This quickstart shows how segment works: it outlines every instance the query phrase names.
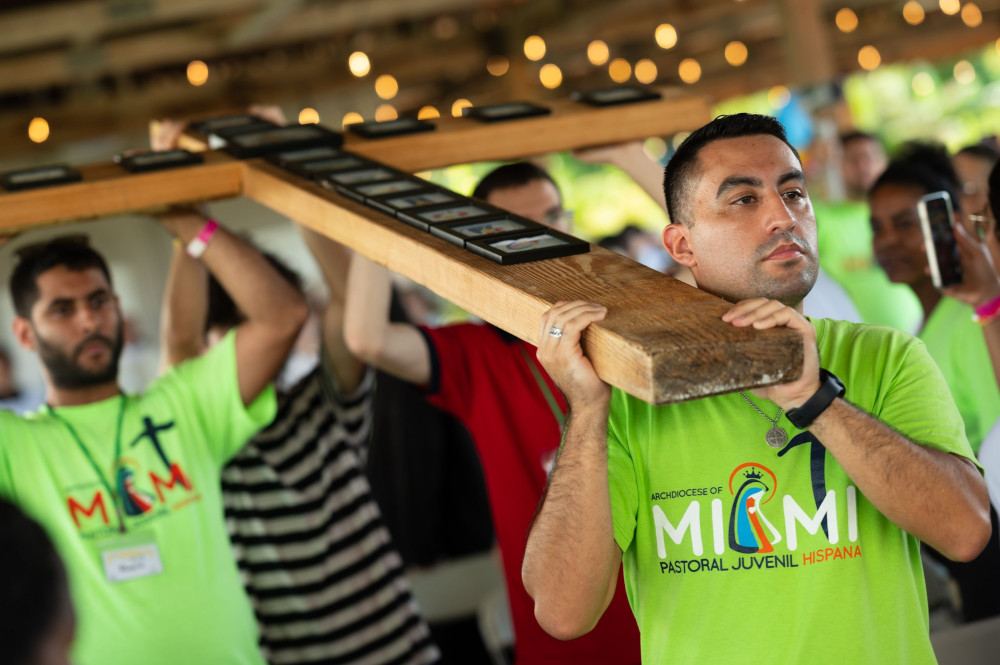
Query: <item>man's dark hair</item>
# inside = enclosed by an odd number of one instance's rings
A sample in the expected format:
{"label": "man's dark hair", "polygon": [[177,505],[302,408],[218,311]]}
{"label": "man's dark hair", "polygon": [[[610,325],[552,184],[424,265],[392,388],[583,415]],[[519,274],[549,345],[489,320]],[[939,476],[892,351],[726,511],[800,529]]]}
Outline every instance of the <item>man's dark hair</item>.
{"label": "man's dark hair", "polygon": [[770,135],[776,137],[789,147],[801,164],[801,159],[795,149],[788,140],[782,124],[773,117],[755,114],[741,113],[719,116],[694,132],[685,139],[667,164],[664,174],[664,189],[668,216],[672,223],[683,223],[689,226],[693,223],[686,208],[687,204],[687,195],[691,187],[691,182],[697,171],[697,157],[700,150],[710,143],[718,140],[757,135]]}
{"label": "man's dark hair", "polygon": [[877,136],[871,133],[858,130],[854,130],[840,135],[840,140],[841,146],[846,147],[850,142],[861,140],[877,142],[881,147],[881,141]]}
{"label": "man's dark hair", "polygon": [[472,197],[485,201],[494,190],[523,186],[535,180],[544,180],[552,183],[558,191],[558,187],[552,177],[543,169],[530,162],[522,161],[503,165],[494,169],[481,179],[472,194]]}
{"label": "man's dark hair", "polygon": [[85,238],[78,236],[67,236],[53,239],[40,244],[23,247],[15,253],[21,258],[10,277],[10,290],[15,311],[20,317],[30,318],[31,310],[40,296],[37,280],[42,274],[54,268],[65,267],[74,271],[81,271],[92,268],[97,268],[102,272],[110,287],[112,283],[111,275],[104,258],[88,245]]}
{"label": "man's dark hair", "polygon": [[1000,158],[1000,152],[988,145],[979,143],[966,146],[955,153],[956,156],[961,155],[965,155],[983,160],[991,165],[995,164]]}
{"label": "man's dark hair", "polygon": [[960,202],[956,194],[959,185],[957,176],[952,165],[946,148],[940,144],[914,141],[904,144],[890,162],[886,169],[875,182],[870,192],[869,197],[879,188],[886,185],[896,185],[920,188],[926,194],[941,191],[947,192],[951,198],[953,207],[956,211],[960,210]]}
{"label": "man's dark hair", "polygon": [[40,525],[26,515],[19,507],[7,500],[0,498],[0,642],[3,646],[3,661],[12,665],[27,665],[36,661],[42,642],[56,624],[62,603],[68,602],[67,580],[65,570],[52,542]]}
{"label": "man's dark hair", "polygon": [[[222,286],[213,276],[209,275],[209,294],[208,309],[205,326],[205,332],[212,328],[219,327],[227,329],[237,326],[245,320],[245,316],[239,309]],[[301,276],[285,264],[274,255],[266,252],[260,252],[271,265],[300,295],[305,295]]]}

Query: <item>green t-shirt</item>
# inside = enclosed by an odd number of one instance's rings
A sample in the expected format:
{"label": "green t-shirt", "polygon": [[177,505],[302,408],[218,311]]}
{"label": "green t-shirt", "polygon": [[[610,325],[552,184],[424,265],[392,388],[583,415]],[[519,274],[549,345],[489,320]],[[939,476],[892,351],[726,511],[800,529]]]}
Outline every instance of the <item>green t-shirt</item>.
{"label": "green t-shirt", "polygon": [[817,224],[819,261],[822,269],[843,287],[855,305],[864,322],[895,327],[910,332],[915,330],[922,316],[919,300],[906,285],[890,283],[883,270],[873,261],[872,234],[867,203],[856,202],[828,203],[813,201]]}
{"label": "green t-shirt", "polygon": [[1000,394],[982,328],[971,320],[973,308],[949,297],[943,297],[931,314],[919,335],[926,345],[928,351],[942,372],[965,424],[965,432],[974,452],[978,452],[984,438],[1000,416]]}
{"label": "green t-shirt", "polygon": [[[609,425],[609,476],[615,538],[623,553],[626,590],[641,631],[643,665],[663,663],[935,663],[928,633],[928,610],[918,542],[875,510],[813,435],[796,429],[783,416],[779,422],[790,438],[783,451],[768,447],[764,436],[770,425],[737,392],[659,408],[614,390]],[[941,375],[919,340],[894,329],[815,319],[821,364],[844,380],[847,399],[914,440],[971,458],[960,419]],[[771,418],[779,411],[774,402],[755,400]]]}
{"label": "green t-shirt", "polygon": [[[220,483],[221,468],[256,431],[275,417],[274,391],[269,388],[247,409],[242,405],[237,382],[234,337],[232,333],[204,356],[176,367],[152,384],[147,393],[55,410],[56,416],[44,409],[23,419],[7,412],[0,413],[0,493],[11,498],[45,526],[65,562],[79,622],[72,660],[79,665],[224,665],[263,665],[253,613],[240,581],[224,525]],[[107,581],[101,551],[152,541],[158,549],[162,573],[113,583]],[[75,431],[112,488],[123,497],[120,506],[129,533],[120,536],[114,501],[66,424]],[[124,402],[120,470],[113,476],[116,424]]]}

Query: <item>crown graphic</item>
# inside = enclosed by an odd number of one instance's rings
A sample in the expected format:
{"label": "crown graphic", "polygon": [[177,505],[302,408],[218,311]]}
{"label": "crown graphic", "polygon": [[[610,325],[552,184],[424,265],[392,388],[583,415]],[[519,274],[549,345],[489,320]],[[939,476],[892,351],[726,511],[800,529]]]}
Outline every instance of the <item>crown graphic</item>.
{"label": "crown graphic", "polygon": [[762,478],[762,473],[755,473],[753,467],[744,474],[747,479],[758,480]]}

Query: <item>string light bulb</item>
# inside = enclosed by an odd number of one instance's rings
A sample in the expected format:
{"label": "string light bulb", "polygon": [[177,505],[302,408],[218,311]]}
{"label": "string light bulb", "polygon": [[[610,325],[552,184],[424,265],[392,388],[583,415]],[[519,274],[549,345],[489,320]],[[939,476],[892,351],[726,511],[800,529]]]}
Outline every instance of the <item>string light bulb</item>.
{"label": "string light bulb", "polygon": [[731,41],[726,46],[724,50],[724,55],[727,62],[734,67],[739,67],[746,63],[748,56],[748,50],[745,44],[740,41]]}
{"label": "string light bulb", "polygon": [[543,39],[537,35],[532,35],[525,39],[523,48],[525,56],[530,60],[535,61],[541,60],[545,56],[546,50],[546,45]]}
{"label": "string light bulb", "polygon": [[353,75],[360,78],[366,76],[370,71],[371,66],[369,58],[364,52],[356,51],[349,56],[348,65],[350,70]]}
{"label": "string light bulb", "polygon": [[604,65],[608,61],[610,54],[607,44],[601,40],[593,40],[588,44],[587,51],[587,55],[588,59],[592,65],[599,66]]}
{"label": "string light bulb", "polygon": [[299,124],[318,124],[320,121],[320,117],[316,109],[309,107],[301,109],[298,118]]}
{"label": "string light bulb", "polygon": [[678,34],[674,26],[670,24],[660,24],[655,31],[655,39],[659,47],[665,49],[670,49],[674,47],[678,40]]}
{"label": "string light bulb", "polygon": [[35,117],[30,122],[28,128],[28,136],[30,140],[36,143],[41,143],[47,140],[50,134],[50,128],[48,123],[43,117]]}
{"label": "string light bulb", "polygon": [[209,70],[207,64],[199,60],[194,60],[188,64],[186,72],[187,78],[190,84],[194,86],[202,86],[207,82],[209,75]]}
{"label": "string light bulb", "polygon": [[911,25],[918,25],[924,21],[925,17],[925,11],[920,3],[916,0],[908,0],[902,10],[903,17],[906,22]]}
{"label": "string light bulb", "polygon": [[853,32],[858,27],[859,21],[855,12],[849,8],[842,8],[835,14],[835,23],[838,29],[845,33]]}
{"label": "string light bulb", "polygon": [[690,58],[686,58],[679,63],[678,74],[681,79],[684,83],[693,84],[700,80],[702,73],[701,67],[697,60]]}

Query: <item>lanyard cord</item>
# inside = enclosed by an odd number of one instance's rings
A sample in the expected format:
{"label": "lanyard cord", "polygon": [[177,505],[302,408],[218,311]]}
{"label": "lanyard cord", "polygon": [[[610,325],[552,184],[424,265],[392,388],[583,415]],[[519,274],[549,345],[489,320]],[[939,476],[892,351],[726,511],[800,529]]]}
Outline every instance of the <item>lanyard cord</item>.
{"label": "lanyard cord", "polygon": [[[113,489],[99,466],[73,426],[53,409],[46,404],[47,412],[64,426],[92,466],[101,483],[111,498],[119,526],[119,532],[125,534],[127,530],[117,494]],[[121,454],[121,438],[126,401],[125,394],[120,395],[113,464],[113,468],[118,464]]]}
{"label": "lanyard cord", "polygon": [[564,427],[566,416],[559,407],[556,399],[538,368],[526,350],[518,343],[517,347],[531,371],[551,410],[561,431]]}

